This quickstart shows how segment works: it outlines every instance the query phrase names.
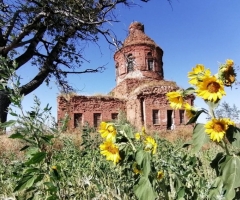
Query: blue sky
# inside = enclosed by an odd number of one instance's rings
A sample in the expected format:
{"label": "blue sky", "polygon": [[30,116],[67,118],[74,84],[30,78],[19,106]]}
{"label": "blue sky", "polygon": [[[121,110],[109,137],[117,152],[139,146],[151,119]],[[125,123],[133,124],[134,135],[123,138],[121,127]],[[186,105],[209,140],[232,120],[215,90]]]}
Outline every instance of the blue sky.
{"label": "blue sky", "polygon": [[[148,3],[139,2],[138,0],[133,0],[140,5],[129,8],[122,6],[118,7],[116,11],[116,16],[120,22],[110,25],[112,29],[122,42],[127,36],[129,24],[134,21],[138,21],[144,24],[145,28],[145,33],[155,41],[164,50],[163,63],[165,80],[175,81],[181,87],[185,88],[189,87],[187,73],[197,64],[203,64],[206,68],[210,68],[213,74],[217,73],[219,63],[224,63],[226,59],[233,59],[236,66],[240,66],[240,0],[172,0],[172,6],[165,0],[152,0]],[[109,46],[103,38],[100,37],[99,46],[92,44],[88,44],[83,54],[86,59],[91,62],[83,64],[82,68],[95,68],[99,66],[106,65],[106,70],[102,73],[74,75],[69,76],[68,79],[72,86],[77,89],[79,94],[89,95],[98,94],[106,94],[112,90],[115,86],[115,70],[113,58],[115,49]],[[33,103],[33,95],[38,96],[44,107],[48,102],[52,107],[52,114],[55,118],[57,114],[57,97],[59,92],[53,79],[48,87],[44,84],[23,99],[23,105],[24,109],[29,110]],[[240,107],[239,98],[239,89],[227,89],[227,96],[221,101],[227,101]],[[30,66],[26,66],[18,73],[22,78],[21,82],[25,83],[30,80],[37,71],[33,70]],[[206,107],[203,100],[197,98],[194,104],[200,107]]]}

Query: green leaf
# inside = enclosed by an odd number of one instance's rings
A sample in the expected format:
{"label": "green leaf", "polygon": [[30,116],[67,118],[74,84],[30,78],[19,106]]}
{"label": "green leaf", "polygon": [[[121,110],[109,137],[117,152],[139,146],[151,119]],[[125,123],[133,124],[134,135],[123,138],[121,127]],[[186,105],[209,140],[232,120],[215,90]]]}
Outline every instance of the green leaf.
{"label": "green leaf", "polygon": [[23,190],[31,187],[33,184],[36,178],[36,176],[32,175],[34,176],[30,175],[26,175],[28,176],[25,176],[19,181],[17,186],[15,187],[14,192]]}
{"label": "green leaf", "polygon": [[50,128],[51,131],[55,133],[58,133],[58,129],[54,128]]}
{"label": "green leaf", "polygon": [[43,180],[45,175],[46,174],[39,174],[35,180],[34,183],[36,183]]}
{"label": "green leaf", "polygon": [[60,198],[56,195],[52,195],[48,197],[47,200],[55,200]]}
{"label": "green leaf", "polygon": [[25,145],[24,147],[19,150],[22,151],[23,151],[30,147],[29,145]]}
{"label": "green leaf", "polygon": [[47,143],[51,144],[51,141],[54,137],[54,135],[45,135],[40,137]]}
{"label": "green leaf", "polygon": [[143,176],[144,177],[141,177],[137,185],[134,186],[134,192],[136,196],[137,196],[139,200],[155,200],[157,196],[155,191],[154,191],[150,182],[148,178]]}
{"label": "green leaf", "polygon": [[185,193],[185,188],[183,187],[181,187],[177,193],[177,199],[180,200],[184,200],[185,198],[184,199]]}
{"label": "green leaf", "polygon": [[137,164],[141,166],[143,170],[143,175],[147,177],[149,174],[151,169],[150,164],[151,157],[150,153],[143,150],[139,150],[136,155],[136,160]]}
{"label": "green leaf", "polygon": [[212,188],[210,189],[208,197],[211,199],[216,199],[216,197],[221,195],[222,191],[223,183],[221,177],[217,177],[214,181]]}
{"label": "green leaf", "polygon": [[23,139],[24,137],[21,133],[17,132],[17,133],[10,135],[9,138],[16,139]]}
{"label": "green leaf", "polygon": [[150,152],[145,152],[142,165],[143,169],[143,175],[147,177],[148,177],[149,174],[151,170],[151,164],[150,166],[151,161],[151,157]]}
{"label": "green leaf", "polygon": [[33,154],[31,159],[25,163],[27,165],[39,163],[45,159],[46,155],[46,153],[44,152],[38,152],[34,154]]}
{"label": "green leaf", "polygon": [[188,125],[192,123],[195,123],[202,112],[204,112],[204,110],[198,110],[200,111],[196,111],[196,114],[185,124]]}
{"label": "green leaf", "polygon": [[39,152],[39,148],[31,146],[32,147],[27,148],[26,155],[28,157],[32,157],[32,155],[38,152]]}
{"label": "green leaf", "polygon": [[185,91],[184,89],[184,94],[183,92],[184,96],[192,94],[196,91],[195,90],[193,87],[191,87],[187,88]]}
{"label": "green leaf", "polygon": [[2,123],[1,122],[1,127],[4,128],[9,127],[15,124],[16,122],[16,120],[9,120],[9,121]]}
{"label": "green leaf", "polygon": [[218,106],[220,102],[220,100],[216,102],[213,102],[205,100],[205,103],[210,107],[208,108],[215,109],[217,106],[218,108]]}
{"label": "green leaf", "polygon": [[226,157],[226,156],[223,152],[219,152],[216,156],[212,161],[210,164],[210,166],[214,169],[215,169],[217,176],[218,176],[222,175],[220,174],[221,172],[219,170],[219,165],[223,162],[225,161]]}
{"label": "green leaf", "polygon": [[192,146],[192,141],[187,141],[189,142],[185,142],[182,146],[182,148],[185,148],[190,146],[191,144]]}
{"label": "green leaf", "polygon": [[45,108],[42,110],[47,111],[49,111],[53,108],[51,106],[50,108],[48,103]]}
{"label": "green leaf", "polygon": [[197,153],[202,147],[205,143],[209,142],[209,136],[205,133],[205,129],[204,124],[198,123],[200,124],[196,124],[196,126],[194,128],[193,133],[192,146],[192,150],[191,150],[193,154]]}
{"label": "green leaf", "polygon": [[143,150],[139,150],[138,152],[137,150],[136,157],[136,161],[138,165],[141,165],[143,160],[145,151]]}
{"label": "green leaf", "polygon": [[46,185],[48,189],[46,190],[49,191],[52,193],[58,192],[57,191],[57,187],[52,184],[54,183],[50,182],[45,182],[44,185]]}
{"label": "green leaf", "polygon": [[51,173],[52,177],[56,180],[60,180],[61,178],[59,172],[58,174],[58,170],[52,170]]}
{"label": "green leaf", "polygon": [[13,116],[18,117],[18,114],[17,114],[13,112],[9,112],[9,114]]}
{"label": "green leaf", "polygon": [[37,168],[30,168],[26,170],[25,173],[26,174],[31,175],[29,174],[39,172],[41,171]]}
{"label": "green leaf", "polygon": [[237,156],[233,154],[233,155],[229,156],[231,155],[226,156],[226,160],[222,163],[220,164],[222,172],[222,174],[221,178],[223,182],[223,187],[226,191],[225,196],[226,199],[233,199],[235,196],[235,189],[240,187],[240,158]]}
{"label": "green leaf", "polygon": [[230,125],[226,133],[226,136],[229,142],[234,146],[240,148],[240,130],[239,128],[232,125]]}
{"label": "green leaf", "polygon": [[32,119],[35,118],[37,115],[38,114],[34,111],[29,111],[31,112],[27,112],[31,119],[32,117]]}

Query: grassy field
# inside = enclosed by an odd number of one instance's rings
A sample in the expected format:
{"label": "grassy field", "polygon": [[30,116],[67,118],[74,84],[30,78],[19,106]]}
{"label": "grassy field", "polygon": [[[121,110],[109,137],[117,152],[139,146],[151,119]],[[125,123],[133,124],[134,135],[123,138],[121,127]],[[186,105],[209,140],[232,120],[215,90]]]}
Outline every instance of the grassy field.
{"label": "grassy field", "polygon": [[[92,129],[85,130],[84,134],[80,129],[72,133],[67,132],[56,135],[53,139],[51,145],[45,147],[47,156],[44,162],[28,165],[25,163],[29,158],[29,153],[19,150],[27,144],[19,139],[12,139],[5,135],[0,135],[0,199],[6,199],[11,197],[15,199],[91,199],[95,200],[102,199],[138,199],[134,193],[133,188],[139,180],[141,175],[134,172],[132,164],[133,156],[132,154],[121,155],[122,159],[116,166],[111,162],[106,160],[100,153],[99,146],[102,141],[99,133],[92,132]],[[210,166],[210,162],[214,157],[217,151],[217,146],[204,146],[203,151],[195,155],[191,155],[189,148],[182,148],[183,144],[191,139],[192,135],[191,131],[184,129],[176,131],[166,131],[159,133],[151,133],[158,145],[156,154],[152,158],[153,165],[152,170],[161,169],[164,173],[163,178],[158,182],[152,182],[157,195],[156,199],[181,199],[180,196],[184,199],[206,199],[215,175],[215,173]],[[25,175],[27,171],[36,170],[41,181],[34,180],[30,187],[14,191]],[[24,185],[30,184],[28,179]],[[56,166],[56,171],[51,167]],[[134,132],[133,128],[130,126],[131,131]]]}

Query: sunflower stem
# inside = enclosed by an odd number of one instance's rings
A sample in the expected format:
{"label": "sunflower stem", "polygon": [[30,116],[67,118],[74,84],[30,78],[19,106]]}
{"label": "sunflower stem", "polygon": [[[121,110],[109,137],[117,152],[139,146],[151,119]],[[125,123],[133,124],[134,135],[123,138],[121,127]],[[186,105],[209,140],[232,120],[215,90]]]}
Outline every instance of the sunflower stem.
{"label": "sunflower stem", "polygon": [[127,135],[125,131],[122,132],[123,134],[127,139],[132,147],[132,148],[134,151],[135,153],[137,151],[133,143],[132,142],[132,141]]}
{"label": "sunflower stem", "polygon": [[229,155],[230,155],[230,154],[227,144],[223,139],[221,142],[223,144],[219,145],[224,149],[226,150],[226,154]]}
{"label": "sunflower stem", "polygon": [[212,118],[216,118],[215,115],[214,111],[211,107],[210,109],[209,107],[210,115]]}
{"label": "sunflower stem", "polygon": [[228,147],[228,146],[225,140],[224,141],[225,147],[227,155],[231,155],[230,154]]}
{"label": "sunflower stem", "polygon": [[223,149],[225,149],[224,145],[222,144],[222,140],[221,143],[216,143]]}

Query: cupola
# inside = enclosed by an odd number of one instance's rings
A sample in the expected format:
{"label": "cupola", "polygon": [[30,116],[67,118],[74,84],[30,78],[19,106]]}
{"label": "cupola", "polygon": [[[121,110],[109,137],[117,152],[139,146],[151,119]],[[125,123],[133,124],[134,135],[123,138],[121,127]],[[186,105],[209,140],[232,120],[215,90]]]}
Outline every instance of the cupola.
{"label": "cupola", "polygon": [[163,64],[162,60],[163,52],[161,48],[148,36],[144,32],[144,25],[139,22],[132,22],[129,27],[129,33],[126,39],[124,40],[123,45],[114,55],[115,64],[116,68],[116,78],[117,86],[121,82],[126,79],[136,78],[141,79],[154,79],[161,80],[164,78],[163,69]]}

